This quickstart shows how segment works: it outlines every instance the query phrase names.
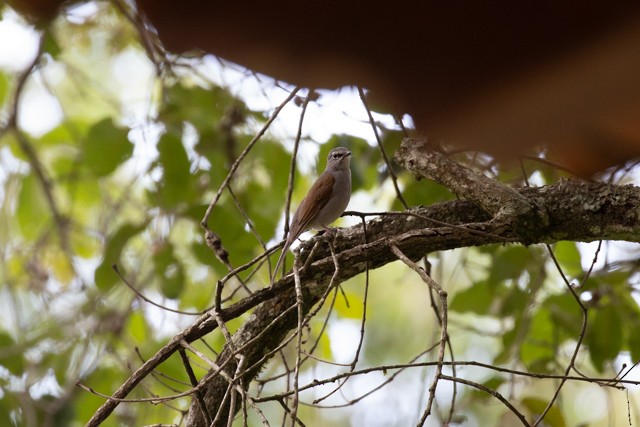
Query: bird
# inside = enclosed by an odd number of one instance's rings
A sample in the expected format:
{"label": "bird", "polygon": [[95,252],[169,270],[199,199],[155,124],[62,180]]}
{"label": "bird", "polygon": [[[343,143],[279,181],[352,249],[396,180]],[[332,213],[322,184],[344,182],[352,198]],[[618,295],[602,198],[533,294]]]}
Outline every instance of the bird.
{"label": "bird", "polygon": [[283,247],[282,252],[276,264],[273,275],[274,279],[281,264],[284,260],[288,250],[294,241],[305,231],[312,228],[329,230],[328,225],[335,221],[345,210],[350,200],[351,194],[351,172],[350,167],[351,151],[344,147],[336,147],[329,152],[325,171],[316,180],[298,207],[291,221],[289,232]]}

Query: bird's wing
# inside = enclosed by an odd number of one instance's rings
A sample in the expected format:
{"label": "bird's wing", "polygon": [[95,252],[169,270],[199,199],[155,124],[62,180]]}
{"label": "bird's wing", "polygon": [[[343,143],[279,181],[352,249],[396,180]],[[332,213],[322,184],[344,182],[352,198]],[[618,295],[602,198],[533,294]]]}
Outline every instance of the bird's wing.
{"label": "bird's wing", "polygon": [[290,232],[291,241],[295,240],[303,232],[308,229],[313,219],[317,217],[319,211],[327,204],[332,194],[335,182],[335,178],[330,174],[323,174],[315,182],[301,203],[294,215]]}
{"label": "bird's wing", "polygon": [[335,182],[335,178],[330,174],[322,174],[315,182],[297,209],[292,219],[288,236],[276,265],[273,276],[271,280],[274,281],[278,270],[285,257],[288,250],[292,243],[305,231],[321,209],[326,205],[332,194]]}

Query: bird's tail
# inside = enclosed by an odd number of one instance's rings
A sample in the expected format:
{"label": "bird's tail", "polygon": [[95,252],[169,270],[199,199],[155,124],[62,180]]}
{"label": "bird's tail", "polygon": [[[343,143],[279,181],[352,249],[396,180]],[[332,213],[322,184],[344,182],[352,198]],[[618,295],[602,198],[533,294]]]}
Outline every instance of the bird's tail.
{"label": "bird's tail", "polygon": [[290,240],[288,239],[287,239],[284,244],[282,251],[274,269],[273,272],[271,279],[271,286],[274,283],[279,269],[282,263],[286,257],[286,255],[291,244]]}

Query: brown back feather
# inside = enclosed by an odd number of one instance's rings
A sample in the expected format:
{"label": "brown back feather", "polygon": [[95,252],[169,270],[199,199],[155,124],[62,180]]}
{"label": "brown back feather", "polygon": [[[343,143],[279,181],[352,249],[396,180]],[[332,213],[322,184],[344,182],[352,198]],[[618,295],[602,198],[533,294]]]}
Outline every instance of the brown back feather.
{"label": "brown back feather", "polygon": [[292,242],[308,229],[312,220],[316,217],[318,212],[326,205],[332,194],[335,181],[335,179],[331,174],[323,173],[315,182],[305,197],[296,211],[292,220],[292,227],[287,241]]}

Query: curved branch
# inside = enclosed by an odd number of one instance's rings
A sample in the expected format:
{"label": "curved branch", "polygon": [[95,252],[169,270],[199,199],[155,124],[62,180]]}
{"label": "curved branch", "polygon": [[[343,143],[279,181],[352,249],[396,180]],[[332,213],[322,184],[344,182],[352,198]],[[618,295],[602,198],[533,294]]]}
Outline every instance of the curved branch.
{"label": "curved branch", "polygon": [[543,206],[537,205],[534,200],[529,199],[515,189],[465,167],[447,156],[438,148],[424,139],[405,138],[395,156],[396,161],[408,170],[418,176],[428,178],[442,184],[458,196],[469,200],[481,207],[499,221],[511,224],[515,232],[526,242],[529,238],[530,233],[548,224],[548,218]]}
{"label": "curved branch", "polygon": [[[470,202],[456,201],[428,207],[415,208],[402,215],[384,215],[367,223],[368,244],[357,244],[363,240],[363,227],[359,225],[342,231],[336,235],[335,249],[340,268],[335,281],[340,283],[364,271],[368,262],[370,268],[376,268],[398,259],[391,249],[396,245],[410,260],[418,260],[427,252],[510,241],[523,242],[504,223],[490,219],[484,211]],[[553,186],[535,189],[520,189],[518,195],[540,206],[548,212],[550,222],[546,228],[539,229],[533,237],[536,243],[549,243],[561,240],[591,241],[603,238],[640,241],[640,188],[629,186],[619,187],[603,184],[563,181]],[[268,299],[256,309],[251,317],[234,335],[234,345],[239,346],[252,340],[269,324],[272,328],[270,334],[252,342],[243,353],[252,369],[243,373],[242,383],[248,385],[268,359],[262,356],[280,345],[281,340],[297,325],[297,313],[292,310],[285,316],[280,315],[285,308],[295,306],[296,297],[291,274],[274,284],[276,297]],[[318,247],[310,264],[299,272],[304,300],[303,308],[307,313],[325,292],[334,271],[334,263],[327,244]],[[223,377],[208,375],[205,380],[210,381],[205,397],[208,407],[217,407],[221,404],[226,382]],[[318,241],[325,243],[326,237],[315,237],[301,246],[301,263]],[[193,404],[188,419],[188,426],[204,426],[199,410]],[[222,364],[234,354],[226,347],[216,363]],[[432,227],[433,221],[450,222],[450,226]],[[234,372],[235,367],[232,361],[227,368],[230,374]],[[272,323],[276,317],[280,317],[277,324]],[[266,294],[266,289],[255,294]]]}
{"label": "curved branch", "polygon": [[[341,273],[335,278],[336,285],[365,271],[366,267],[373,269],[397,260],[390,247],[393,243],[411,260],[419,260],[425,253],[462,247],[502,243],[506,240],[524,243],[551,243],[563,240],[583,241],[606,240],[623,240],[640,242],[640,188],[628,185],[623,186],[575,181],[562,181],[550,187],[519,189],[518,194],[546,210],[549,220],[547,226],[535,230],[526,242],[514,233],[509,225],[492,219],[485,211],[469,201],[458,200],[427,207],[417,207],[403,213],[378,216],[366,224],[368,243],[364,243],[364,232],[361,224],[337,232],[334,246]],[[262,289],[219,312],[222,321],[231,320],[259,306],[250,318],[233,336],[235,347],[240,348],[243,342],[254,340],[247,350],[245,366],[255,367],[243,375],[242,387],[246,386],[266,361],[261,357],[279,345],[280,339],[296,325],[297,313],[291,310],[274,327],[275,333],[255,339],[262,329],[295,303],[293,275],[289,274],[269,288]],[[327,236],[314,237],[301,246],[301,263],[300,280],[305,299],[303,308],[307,311],[320,300],[334,272],[334,262],[327,244]],[[191,342],[202,337],[218,327],[212,316],[204,315],[160,350],[131,376],[114,394],[115,398],[125,398],[145,376],[177,350],[181,339]],[[108,400],[94,415],[87,425],[96,426],[106,419],[119,403],[115,400]],[[207,404],[215,404],[216,377],[207,386]],[[219,365],[234,352],[224,349],[217,361]],[[312,260],[306,260],[316,242],[320,242]],[[235,365],[230,362],[228,367],[231,377],[235,374]],[[451,226],[434,225],[434,220]]]}

